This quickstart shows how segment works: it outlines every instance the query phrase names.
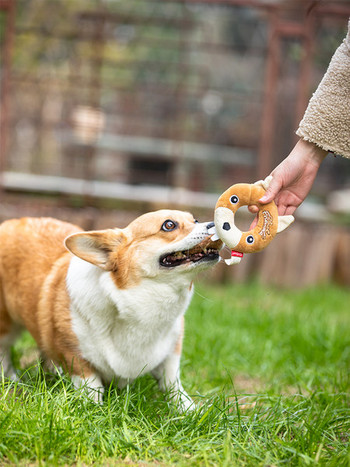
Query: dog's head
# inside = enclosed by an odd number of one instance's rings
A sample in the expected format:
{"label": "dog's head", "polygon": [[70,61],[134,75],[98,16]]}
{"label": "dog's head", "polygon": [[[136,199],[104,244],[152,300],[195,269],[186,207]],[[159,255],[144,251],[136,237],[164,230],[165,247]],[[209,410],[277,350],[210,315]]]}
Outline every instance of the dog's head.
{"label": "dog's head", "polygon": [[113,278],[119,288],[126,288],[136,284],[144,278],[148,278],[181,273],[190,273],[217,263],[219,259],[219,251],[223,245],[221,241],[212,241],[208,229],[214,225],[210,222],[198,223],[190,213],[173,210],[161,210],[142,215],[129,224],[125,229],[113,229],[76,233],[66,238],[65,245],[73,254],[113,274]]}

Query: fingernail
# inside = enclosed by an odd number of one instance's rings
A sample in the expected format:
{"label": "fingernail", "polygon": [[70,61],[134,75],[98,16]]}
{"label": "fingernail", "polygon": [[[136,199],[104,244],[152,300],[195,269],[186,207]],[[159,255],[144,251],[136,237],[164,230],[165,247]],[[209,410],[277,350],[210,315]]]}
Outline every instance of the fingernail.
{"label": "fingernail", "polygon": [[263,202],[262,203],[267,201],[267,199],[268,199],[266,195],[262,196],[259,200],[259,202]]}

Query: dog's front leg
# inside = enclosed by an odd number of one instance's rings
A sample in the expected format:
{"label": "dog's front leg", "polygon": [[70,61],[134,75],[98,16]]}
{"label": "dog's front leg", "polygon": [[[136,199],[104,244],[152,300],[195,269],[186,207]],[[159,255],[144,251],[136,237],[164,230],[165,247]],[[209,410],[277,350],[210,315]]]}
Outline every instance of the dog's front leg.
{"label": "dog's front leg", "polygon": [[72,375],[71,378],[74,385],[77,389],[83,388],[89,398],[95,402],[102,404],[103,400],[104,387],[101,379],[98,375],[92,374],[87,377],[83,377],[76,375]]}
{"label": "dog's front leg", "polygon": [[186,412],[189,408],[194,409],[195,407],[193,402],[182,386],[180,378],[180,362],[182,349],[182,345],[184,326],[184,321],[182,321],[181,331],[173,351],[167,356],[159,366],[152,371],[153,376],[157,379],[160,389],[165,392],[168,392],[172,401],[174,401],[181,411]]}
{"label": "dog's front leg", "polygon": [[184,412],[191,408],[194,409],[194,403],[181,384],[180,375],[180,355],[172,353],[155,369],[152,372],[153,376],[157,379],[160,390],[164,392],[168,392],[171,400],[177,405],[180,410]]}

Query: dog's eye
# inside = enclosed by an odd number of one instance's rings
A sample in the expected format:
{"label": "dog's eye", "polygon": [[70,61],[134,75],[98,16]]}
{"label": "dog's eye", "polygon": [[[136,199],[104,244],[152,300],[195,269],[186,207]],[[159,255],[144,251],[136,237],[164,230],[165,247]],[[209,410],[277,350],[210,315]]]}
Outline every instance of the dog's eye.
{"label": "dog's eye", "polygon": [[232,204],[236,204],[240,201],[239,200],[238,196],[234,195],[232,196],[231,196],[230,201]]}
{"label": "dog's eye", "polygon": [[170,231],[174,230],[177,226],[177,224],[173,221],[168,219],[163,223],[162,228],[163,231]]}

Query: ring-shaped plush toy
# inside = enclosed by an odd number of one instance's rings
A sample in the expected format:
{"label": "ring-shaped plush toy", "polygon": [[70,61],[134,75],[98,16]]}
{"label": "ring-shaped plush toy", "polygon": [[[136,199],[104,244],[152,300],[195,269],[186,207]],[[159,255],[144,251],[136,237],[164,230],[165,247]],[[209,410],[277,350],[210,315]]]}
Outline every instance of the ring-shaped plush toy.
{"label": "ring-shaped plush toy", "polygon": [[[263,249],[269,244],[276,234],[282,231],[294,220],[294,216],[278,216],[277,206],[273,201],[267,204],[262,204],[258,201],[264,194],[272,178],[268,177],[265,181],[260,181],[253,184],[242,183],[233,185],[220,196],[215,207],[214,220],[216,233],[212,238],[220,238],[231,250],[231,259],[226,261],[227,264],[234,264],[239,263],[244,253],[258,252]],[[243,233],[235,224],[235,214],[239,208],[248,205],[255,205],[259,208],[257,222],[254,228]]]}

